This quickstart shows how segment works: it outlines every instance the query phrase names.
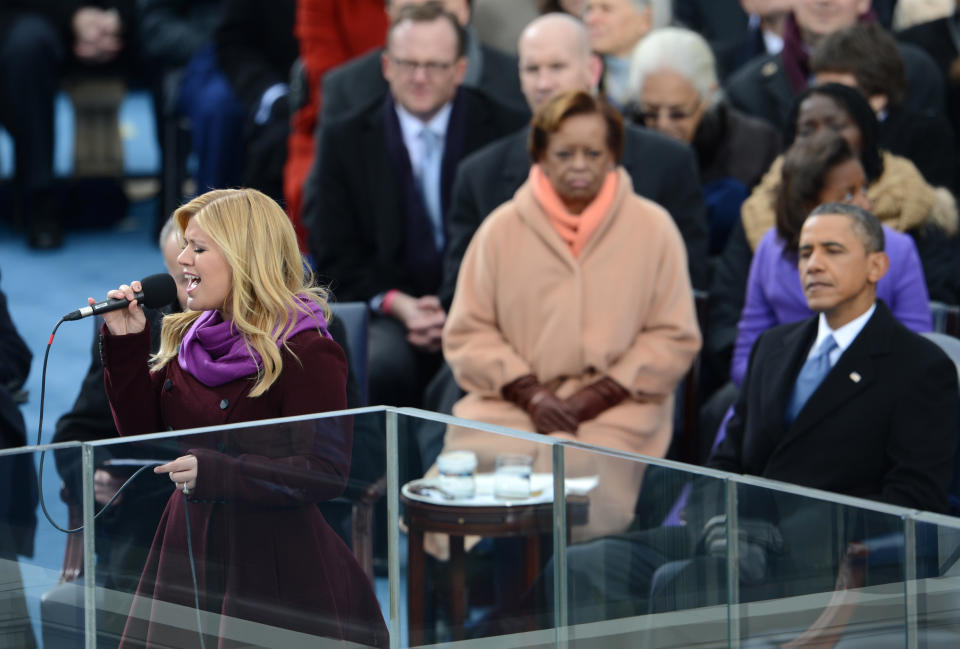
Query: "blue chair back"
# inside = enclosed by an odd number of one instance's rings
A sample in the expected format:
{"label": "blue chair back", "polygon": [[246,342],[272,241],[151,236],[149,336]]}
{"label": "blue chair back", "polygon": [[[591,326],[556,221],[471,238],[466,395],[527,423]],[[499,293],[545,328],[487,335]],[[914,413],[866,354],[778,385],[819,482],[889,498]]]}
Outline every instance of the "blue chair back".
{"label": "blue chair back", "polygon": [[369,314],[368,306],[362,301],[353,302],[331,303],[333,317],[340,320],[344,326],[346,332],[351,368],[359,385],[363,405],[368,404],[368,340]]}

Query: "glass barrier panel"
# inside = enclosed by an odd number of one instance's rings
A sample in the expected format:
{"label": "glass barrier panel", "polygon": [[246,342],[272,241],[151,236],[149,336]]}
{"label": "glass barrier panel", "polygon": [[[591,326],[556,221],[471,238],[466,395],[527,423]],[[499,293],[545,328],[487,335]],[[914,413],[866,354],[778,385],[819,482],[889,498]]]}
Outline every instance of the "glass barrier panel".
{"label": "glass barrier panel", "polygon": [[579,536],[575,533],[567,551],[568,637],[577,647],[637,646],[650,647],[681,647],[709,645],[727,639],[727,583],[723,551],[707,558],[700,549],[696,530],[701,529],[700,519],[724,514],[726,481],[711,475],[700,475],[675,465],[651,463],[586,447],[565,447],[568,473],[572,467],[590,466],[599,480],[590,497],[590,524]]}
{"label": "glass barrier panel", "polygon": [[[39,502],[41,491],[39,477],[41,452],[32,447],[0,451],[0,509],[2,513],[0,525],[0,647],[28,648],[51,645],[49,640],[56,637],[57,627],[49,623],[51,610],[46,598],[56,589],[64,578],[76,578],[70,567],[82,565],[82,550],[73,556],[78,561],[70,566],[65,564],[64,553],[69,538],[81,538],[57,530],[44,517]],[[64,498],[70,498],[62,489],[52,451],[43,452],[42,494],[51,518],[61,528],[70,529],[79,525],[79,520],[68,516]],[[57,459],[69,463],[80,457],[79,444],[61,450]],[[83,617],[83,600],[81,596],[75,618],[62,620],[67,627],[79,623],[82,633]],[[5,423],[0,424],[6,433],[10,432]]]}
{"label": "glass barrier panel", "polygon": [[[461,640],[510,636],[509,646],[553,646],[551,600],[548,596],[554,544],[553,442],[550,438],[444,417],[422,417],[404,412],[397,414],[398,447],[400,590],[403,609],[400,615],[399,647],[412,647]],[[587,506],[569,502],[566,517],[572,536],[587,524]]]}
{"label": "glass barrier panel", "polygon": [[[737,572],[738,596],[731,608],[731,618],[743,646],[751,649],[842,646],[875,646],[881,638],[891,646],[905,646],[905,598],[906,553],[912,540],[906,532],[903,516],[889,512],[892,508],[879,511],[837,501],[824,494],[823,499],[806,495],[813,492],[739,483],[736,492],[736,521],[721,532],[730,552],[736,553],[730,569]],[[704,534],[708,544],[712,532]],[[736,548],[730,540],[736,538]]]}
{"label": "glass barrier panel", "polygon": [[915,587],[907,593],[914,598],[913,608],[908,610],[908,615],[912,613],[915,620],[916,646],[931,649],[946,649],[960,646],[960,518],[923,514],[914,523],[916,534],[916,552]]}
{"label": "glass barrier panel", "polygon": [[[345,641],[347,645],[389,647],[386,617],[389,602],[377,598],[375,520],[372,510],[383,497],[376,486],[384,472],[383,411],[258,422],[96,443],[92,481],[104,487],[103,499],[135,470],[146,467],[121,493],[111,510],[96,522],[98,644],[98,648],[115,647],[122,638],[124,646],[293,648],[323,646],[325,640]],[[357,515],[357,507],[368,495],[371,507]],[[357,523],[366,516],[367,524],[356,538]]]}

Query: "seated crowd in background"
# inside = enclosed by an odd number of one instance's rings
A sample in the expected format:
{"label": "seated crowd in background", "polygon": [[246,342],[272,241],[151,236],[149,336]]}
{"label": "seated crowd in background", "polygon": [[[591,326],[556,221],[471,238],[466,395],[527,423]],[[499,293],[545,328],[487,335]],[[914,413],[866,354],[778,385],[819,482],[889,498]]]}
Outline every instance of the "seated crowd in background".
{"label": "seated crowd in background", "polygon": [[[367,303],[370,321],[369,356],[369,404],[424,407],[471,419],[659,457],[668,455],[674,427],[674,392],[699,352],[704,360],[702,434],[712,439],[725,412],[731,417],[710,464],[857,495],[877,494],[794,471],[769,471],[769,461],[749,464],[755,426],[742,412],[763,400],[750,354],[801,320],[807,346],[817,336],[811,303],[796,267],[810,261],[802,242],[808,217],[822,203],[854,205],[827,214],[858,223],[857,208],[876,216],[884,247],[851,228],[866,257],[882,253],[891,269],[863,280],[879,300],[869,327],[917,344],[906,332],[932,329],[929,301],[960,303],[960,248],[957,201],[960,143],[960,0],[945,15],[893,32],[911,0],[832,0],[829,12],[816,0],[634,0],[530,1],[514,51],[497,50],[474,18],[494,12],[495,0],[322,0],[102,3],[106,10],[64,0],[58,3],[6,2],[0,13],[3,62],[0,121],[15,141],[19,218],[35,248],[60,246],[64,213],[53,175],[53,98],[61,80],[71,75],[127,75],[153,88],[160,120],[187,119],[197,191],[239,184],[259,189],[286,207],[303,250],[335,300]],[[624,531],[631,523],[644,474],[592,467],[603,476],[596,490],[609,506],[574,536],[578,541]],[[429,472],[440,450],[471,449],[488,470],[497,452],[463,429],[423,427],[415,467]],[[101,401],[93,428],[76,423],[101,371],[95,360],[76,407],[58,426],[58,441],[113,435]],[[357,467],[382,465],[383,443],[374,431],[353,458]],[[880,500],[941,510],[941,494],[931,487],[921,497]],[[704,331],[698,331],[693,289],[709,290]],[[650,563],[641,598],[655,611],[658,580]],[[75,500],[75,467],[59,466]],[[434,555],[445,556],[442,538],[432,538]],[[537,457],[537,469],[549,469],[551,458]],[[790,367],[799,373],[803,350]]]}

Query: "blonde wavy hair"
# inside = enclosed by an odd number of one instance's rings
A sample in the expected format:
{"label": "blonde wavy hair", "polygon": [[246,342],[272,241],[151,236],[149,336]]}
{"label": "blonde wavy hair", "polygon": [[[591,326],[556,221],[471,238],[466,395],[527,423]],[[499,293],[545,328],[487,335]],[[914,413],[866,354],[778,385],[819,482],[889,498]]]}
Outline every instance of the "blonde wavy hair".
{"label": "blonde wavy hair", "polygon": [[[315,285],[313,275],[304,263],[292,225],[282,208],[271,198],[253,188],[213,190],[202,194],[176,210],[173,216],[182,242],[186,226],[192,219],[221,249],[232,272],[232,285],[227,300],[235,329],[242,335],[249,350],[257,352],[263,362],[249,397],[256,397],[265,393],[276,380],[282,369],[282,358],[277,342],[287,347],[286,339],[296,322],[296,311],[312,316],[311,310],[296,296],[302,296],[317,302],[328,321],[330,316],[326,290]],[[152,371],[158,371],[177,356],[182,338],[203,311],[189,311],[164,316],[160,350],[152,358]]]}

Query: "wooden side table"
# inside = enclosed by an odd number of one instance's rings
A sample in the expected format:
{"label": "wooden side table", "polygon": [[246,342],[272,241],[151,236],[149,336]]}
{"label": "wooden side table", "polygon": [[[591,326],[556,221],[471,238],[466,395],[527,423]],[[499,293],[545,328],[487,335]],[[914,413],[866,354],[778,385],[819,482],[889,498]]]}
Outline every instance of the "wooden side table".
{"label": "wooden side table", "polygon": [[[540,535],[553,531],[553,503],[521,504],[507,504],[495,506],[472,506],[453,503],[429,503],[401,494],[400,498],[405,508],[404,518],[408,531],[408,621],[410,646],[422,645],[425,610],[425,574],[426,560],[423,546],[424,534],[428,532],[449,534],[451,592],[450,617],[455,639],[462,639],[464,622],[466,615],[466,598],[464,537],[468,535],[487,537],[521,537],[525,538],[524,577],[524,588],[530,588],[540,571]],[[567,495],[567,535],[568,541],[571,526],[587,524],[589,501],[588,497]]]}

